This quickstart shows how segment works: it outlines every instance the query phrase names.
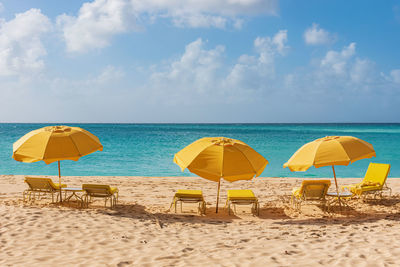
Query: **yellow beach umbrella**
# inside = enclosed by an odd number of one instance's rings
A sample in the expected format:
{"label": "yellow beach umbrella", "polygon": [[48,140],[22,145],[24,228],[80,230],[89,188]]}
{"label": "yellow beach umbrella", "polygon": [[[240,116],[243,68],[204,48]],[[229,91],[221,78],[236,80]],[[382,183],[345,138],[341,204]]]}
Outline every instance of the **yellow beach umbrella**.
{"label": "yellow beach umbrella", "polygon": [[[317,168],[327,166],[332,166],[337,194],[338,192],[338,186],[334,166],[337,165],[347,165],[361,159],[370,158],[376,156],[373,146],[369,143],[355,137],[349,136],[329,136],[312,141],[304,145],[294,153],[290,159],[282,167],[287,167],[292,171],[305,171],[312,166]],[[340,197],[339,202],[340,204]]]}
{"label": "yellow beach umbrella", "polygon": [[216,211],[218,213],[218,204],[221,178],[231,182],[239,180],[249,180],[260,175],[268,163],[266,159],[245,143],[238,140],[222,137],[205,137],[194,142],[175,154],[174,158],[174,162],[181,167],[182,171],[187,168],[191,172],[198,175],[203,178],[218,182],[217,202]]}
{"label": "yellow beach umbrella", "polygon": [[39,161],[43,161],[47,164],[58,161],[59,181],[61,185],[61,181],[60,160],[72,160],[76,161],[81,157],[96,151],[98,150],[102,151],[103,147],[99,140],[96,136],[85,130],[78,127],[60,126],[48,126],[29,132],[13,144],[13,153],[12,157],[17,161],[30,163]]}

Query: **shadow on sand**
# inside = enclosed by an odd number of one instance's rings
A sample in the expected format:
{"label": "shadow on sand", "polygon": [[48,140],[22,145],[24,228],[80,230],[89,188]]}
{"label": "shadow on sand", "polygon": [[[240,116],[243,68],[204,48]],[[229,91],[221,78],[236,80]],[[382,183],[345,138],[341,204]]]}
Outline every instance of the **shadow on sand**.
{"label": "shadow on sand", "polygon": [[168,210],[165,211],[152,213],[147,211],[145,206],[137,204],[118,204],[115,209],[112,210],[108,209],[98,210],[98,212],[112,216],[123,217],[132,219],[143,220],[149,220],[154,222],[162,228],[167,224],[180,223],[187,223],[194,224],[198,223],[213,224],[225,224],[232,223],[234,219],[241,219],[234,215],[228,215],[226,210],[223,208],[217,213],[215,213],[215,208],[207,208],[205,215],[201,215],[191,212],[175,213]]}
{"label": "shadow on sand", "polygon": [[[323,212],[321,207],[317,209],[318,214],[311,214],[294,212],[287,203],[283,203],[280,201],[267,202],[260,208],[259,216],[255,216],[255,219],[268,220],[274,220],[273,224],[288,225],[293,225],[310,224],[308,225],[351,224],[369,223],[383,220],[400,221],[400,195],[377,200],[352,200],[347,207],[331,206],[328,212]],[[78,202],[63,202],[62,204],[48,203],[44,204],[38,203],[26,203],[25,201],[24,205],[33,206],[47,206],[77,209],[88,211],[93,211],[110,216],[123,217],[138,220],[145,220],[154,222],[161,228],[168,224],[180,223],[191,224],[203,224],[226,225],[238,220],[252,220],[252,216],[249,209],[236,214],[232,210],[229,216],[227,208],[220,207],[219,212],[215,214],[215,207],[212,206],[208,207],[205,215],[199,215],[192,208],[189,213],[186,208],[183,213],[179,212],[175,214],[173,210],[166,210],[161,207],[155,207],[151,213],[144,205],[128,203],[120,203],[113,209],[106,208],[98,203],[86,209],[81,209]],[[9,201],[9,204],[19,205],[23,201]]]}

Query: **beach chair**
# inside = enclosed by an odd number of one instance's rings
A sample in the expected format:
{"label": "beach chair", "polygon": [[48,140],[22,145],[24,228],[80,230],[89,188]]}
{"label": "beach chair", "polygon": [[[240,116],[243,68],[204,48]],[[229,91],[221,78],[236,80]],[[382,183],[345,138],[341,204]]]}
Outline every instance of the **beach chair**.
{"label": "beach chair", "polygon": [[206,203],[205,201],[201,190],[186,190],[178,189],[173,198],[172,202],[170,206],[170,210],[174,205],[175,213],[177,212],[177,208],[176,207],[178,202],[180,202],[180,208],[182,213],[182,203],[198,203],[198,210],[200,214],[205,214],[206,212]]}
{"label": "beach chair", "polygon": [[325,210],[329,204],[325,198],[328,190],[331,183],[330,180],[303,180],[301,187],[297,188],[293,188],[292,193],[292,199],[291,197],[293,207],[300,210],[302,202],[306,202],[317,203],[322,204]]}
{"label": "beach chair", "polygon": [[259,203],[257,198],[254,194],[252,190],[228,190],[227,193],[227,199],[225,207],[227,206],[228,208],[228,213],[230,216],[230,212],[231,208],[230,207],[232,203],[234,208],[234,213],[236,213],[236,205],[252,205],[252,209],[251,210],[253,214],[259,215]]}
{"label": "beach chair", "polygon": [[23,191],[23,200],[25,201],[27,196],[29,200],[35,200],[37,196],[39,198],[47,194],[51,194],[52,198],[52,203],[54,203],[54,195],[56,195],[56,199],[57,203],[59,198],[61,193],[60,188],[61,187],[62,188],[68,186],[65,184],[61,184],[55,183],[49,178],[26,177],[25,178],[25,183],[27,183],[29,187],[29,188]]}
{"label": "beach chair", "polygon": [[383,192],[388,191],[391,196],[392,189],[388,187],[386,183],[390,170],[390,164],[370,163],[364,178],[360,183],[342,186],[342,190],[348,190],[354,194],[360,196],[364,198],[371,194],[375,198],[379,197],[377,196],[383,197]]}
{"label": "beach chair", "polygon": [[84,207],[88,207],[90,202],[92,202],[92,198],[104,198],[105,202],[105,207],[107,207],[107,202],[109,199],[110,203],[110,208],[114,208],[117,203],[118,199],[119,190],[115,187],[110,187],[109,185],[93,184],[82,184],[82,188],[85,192],[83,196],[82,197],[83,202],[82,205]]}

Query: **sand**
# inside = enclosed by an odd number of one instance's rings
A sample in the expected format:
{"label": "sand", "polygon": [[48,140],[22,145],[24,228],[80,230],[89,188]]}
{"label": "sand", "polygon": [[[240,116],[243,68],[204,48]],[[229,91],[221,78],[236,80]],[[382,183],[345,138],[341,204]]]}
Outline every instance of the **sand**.
{"label": "sand", "polygon": [[[33,202],[22,202],[22,192],[26,187],[21,176],[2,175],[0,179],[0,266],[400,266],[400,179],[390,178],[387,184],[393,188],[393,196],[380,201],[350,201],[350,207],[343,213],[334,207],[328,214],[315,205],[304,205],[300,213],[292,209],[289,202],[291,189],[301,183],[301,178],[260,178],[232,183],[221,182],[221,209],[217,215],[215,209],[217,184],[200,178],[190,177],[151,177],[64,177],[62,181],[71,186],[78,186],[84,183],[101,183],[119,186],[120,192],[119,205],[113,210],[104,207],[103,200],[96,201],[87,209],[80,209],[76,203],[51,204],[49,198]],[[260,199],[261,209],[259,216],[252,216],[248,206],[240,207],[237,213],[229,216],[224,206],[226,189],[252,189]],[[204,217],[197,214],[195,205],[186,204],[182,213],[175,213],[168,210],[174,191],[178,189],[202,189],[207,202],[207,213]],[[341,185],[361,181],[357,179],[338,179]]]}

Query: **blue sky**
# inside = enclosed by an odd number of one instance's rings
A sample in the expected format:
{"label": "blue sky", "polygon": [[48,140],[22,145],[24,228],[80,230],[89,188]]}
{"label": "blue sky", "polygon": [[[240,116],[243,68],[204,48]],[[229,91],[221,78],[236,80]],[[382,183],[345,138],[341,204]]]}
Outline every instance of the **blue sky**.
{"label": "blue sky", "polygon": [[354,1],[202,0],[118,0],[72,1],[0,0],[0,122],[227,122],[400,122],[400,1]]}

